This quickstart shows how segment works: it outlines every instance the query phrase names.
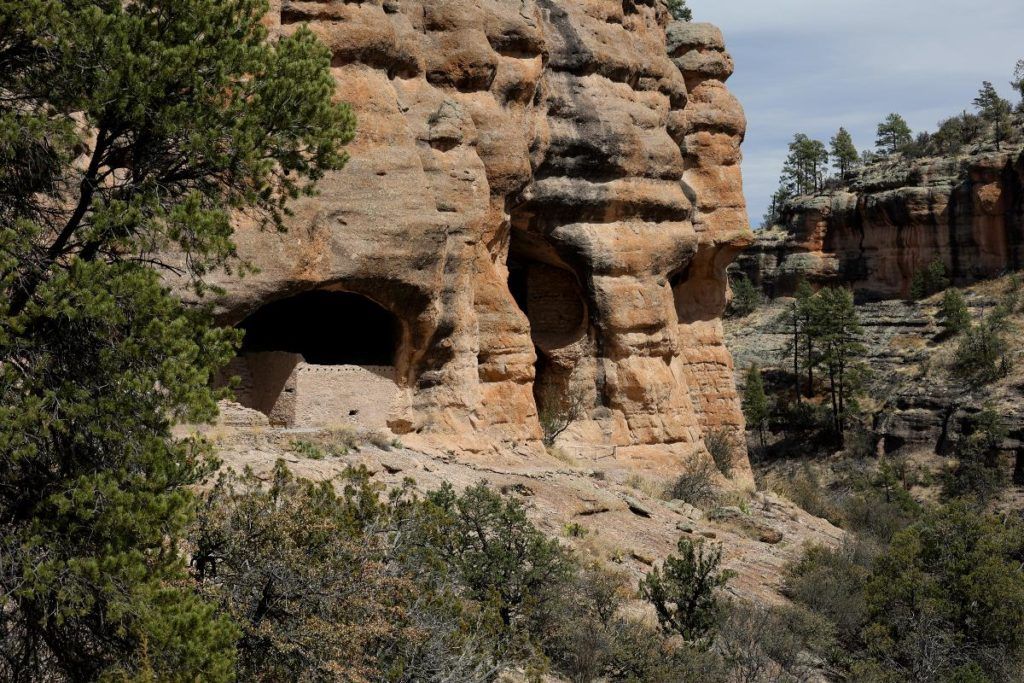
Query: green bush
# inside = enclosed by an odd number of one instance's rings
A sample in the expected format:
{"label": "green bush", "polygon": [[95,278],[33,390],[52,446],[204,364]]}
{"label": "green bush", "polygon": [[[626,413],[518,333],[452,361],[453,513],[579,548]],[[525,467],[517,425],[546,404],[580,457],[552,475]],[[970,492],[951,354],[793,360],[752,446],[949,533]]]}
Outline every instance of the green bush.
{"label": "green bush", "polygon": [[761,306],[763,299],[760,291],[750,280],[746,274],[741,273],[731,279],[730,284],[732,292],[732,298],[729,305],[729,312],[736,316],[743,317],[750,315]]}
{"label": "green bush", "polygon": [[795,602],[828,619],[834,627],[838,640],[848,647],[856,647],[861,630],[867,622],[867,606],[864,594],[864,588],[870,575],[870,567],[877,552],[868,545],[854,541],[834,550],[819,546],[809,547],[800,559],[786,567],[784,578],[784,593]]}
{"label": "green bush", "polygon": [[679,556],[669,555],[661,569],[654,567],[640,584],[640,594],[654,606],[660,626],[666,633],[680,635],[686,641],[700,646],[710,644],[714,637],[713,630],[719,616],[718,590],[725,586],[732,576],[732,572],[720,570],[722,552],[721,545],[708,550],[703,540],[694,542],[681,537],[677,545]]}
{"label": "green bush", "polygon": [[616,626],[608,679],[614,681],[665,683],[725,683],[732,680],[727,667],[721,656],[714,652],[672,639],[665,639],[655,630],[645,624],[622,620]]}
{"label": "green bush", "polygon": [[542,587],[537,604],[527,615],[525,628],[549,660],[551,667],[573,680],[589,681],[599,677],[611,667],[619,626],[618,613],[624,598],[628,593],[628,580],[624,575],[607,571],[595,566],[584,566],[564,579]]}
{"label": "green bush", "polygon": [[906,483],[891,462],[887,461],[882,463],[877,472],[855,478],[852,491],[843,501],[842,505],[846,528],[886,543],[890,541],[893,535],[918,519],[922,510],[907,490]]}
{"label": "green bush", "polygon": [[922,670],[934,672],[932,680],[947,680],[964,676],[969,670],[981,670],[989,680],[1018,680],[1024,673],[1024,574],[1021,570],[1021,559],[1024,555],[1024,525],[1019,518],[978,514],[965,506],[957,504],[928,513],[922,520],[896,535],[890,549],[877,561],[865,588],[870,623],[863,631],[868,656],[889,667],[904,680],[914,680]]}
{"label": "green bush", "polygon": [[943,494],[947,499],[968,497],[975,500],[982,506],[986,505],[1008,485],[1008,476],[1001,470],[1000,456],[1003,442],[1009,432],[1003,424],[1000,415],[990,407],[986,407],[976,416],[970,433],[961,436],[955,447],[955,455],[958,461],[957,466],[944,475]]}
{"label": "green bush", "polygon": [[952,334],[958,334],[969,329],[971,324],[970,316],[963,293],[958,289],[952,288],[945,291],[940,308],[941,324],[946,331]]}
{"label": "green bush", "polygon": [[[280,461],[268,485],[251,472],[224,474],[207,495],[191,537],[193,575],[201,593],[240,626],[236,678],[249,681],[308,680],[365,680],[396,682],[488,681],[509,668],[523,668],[532,676],[547,672],[575,681],[727,681],[723,658],[707,649],[719,615],[715,593],[728,576],[718,571],[719,551],[707,552],[701,547],[670,561],[648,581],[673,617],[665,632],[621,614],[624,602],[634,595],[629,576],[578,562],[526,520],[522,506],[479,483],[459,494],[447,486],[420,499],[408,484],[386,495],[363,468],[344,472],[339,493],[332,482],[315,483],[295,478]],[[682,644],[676,628],[683,628],[700,642]]]}
{"label": "green bush", "polygon": [[799,606],[774,608],[739,602],[727,606],[719,630],[717,646],[729,668],[731,680],[743,683],[758,683],[762,681],[795,681],[808,680],[814,676],[818,663],[816,655],[827,654],[833,646],[833,626],[827,619]]}
{"label": "green bush", "polygon": [[773,428],[783,430],[790,440],[782,444],[801,454],[809,455],[825,449],[831,452],[841,445],[835,432],[834,414],[829,406],[822,403],[804,401],[796,402],[791,401],[775,411],[776,415],[772,422]]}
{"label": "green bush", "polygon": [[692,21],[692,10],[687,5],[685,0],[666,0],[666,4],[672,17],[677,20],[688,21]]}
{"label": "green bush", "polygon": [[925,268],[915,271],[911,282],[910,297],[914,300],[920,300],[946,289],[950,283],[945,264],[939,257],[935,257]]}
{"label": "green bush", "polygon": [[952,362],[952,375],[972,387],[979,387],[992,382],[1008,374],[1010,365],[1007,344],[1004,337],[1002,323],[998,318],[990,317],[965,332],[955,350]]}
{"label": "green bush", "polygon": [[206,498],[192,536],[192,570],[202,593],[220,606],[244,632],[238,646],[237,678],[245,681],[322,680],[439,681],[478,675],[502,657],[500,618],[492,605],[463,599],[457,584],[447,579],[448,571],[418,551],[435,536],[413,519],[429,519],[426,508],[405,489],[384,501],[379,487],[371,483],[365,469],[345,472],[343,492],[337,494],[331,482],[316,483],[294,478],[281,461],[276,466],[269,487],[252,473],[224,474]]}
{"label": "green bush", "polygon": [[771,407],[765,389],[764,382],[760,368],[756,362],[748,368],[742,400],[742,407],[748,430],[755,430],[758,434],[760,450],[764,451],[766,447],[766,433],[771,415]]}
{"label": "green bush", "polygon": [[504,499],[482,482],[458,496],[448,483],[427,496],[431,517],[431,533],[435,550],[442,561],[452,568],[473,599],[496,604],[504,624],[510,625],[528,609],[530,600],[547,584],[564,580],[571,572],[573,567],[571,559],[555,540],[548,538],[529,521],[522,505],[514,499]]}
{"label": "green bush", "polygon": [[326,454],[322,448],[316,444],[306,439],[296,439],[291,442],[290,449],[295,453],[305,458],[315,460],[321,460],[325,458]]}
{"label": "green bush", "polygon": [[576,522],[566,523],[564,527],[565,535],[572,538],[583,538],[588,535],[589,531],[586,527]]}

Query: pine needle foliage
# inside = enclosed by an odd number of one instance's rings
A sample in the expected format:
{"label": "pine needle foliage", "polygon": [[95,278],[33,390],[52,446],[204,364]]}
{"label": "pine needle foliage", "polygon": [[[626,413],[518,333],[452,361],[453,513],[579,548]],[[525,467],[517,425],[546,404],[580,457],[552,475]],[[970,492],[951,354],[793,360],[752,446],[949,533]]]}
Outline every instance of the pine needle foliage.
{"label": "pine needle foliage", "polygon": [[201,440],[172,437],[174,423],[210,421],[217,411],[210,378],[232,357],[237,335],[214,327],[204,307],[182,305],[164,285],[169,274],[203,292],[203,277],[216,268],[237,265],[231,231],[237,217],[280,229],[293,199],[313,192],[317,179],[346,162],[342,147],[353,135],[354,120],[348,107],[334,103],[329,51],[306,29],[272,42],[261,22],[269,7],[263,0],[0,0],[0,551],[0,680],[114,680],[219,681],[233,678],[236,628],[188,586],[179,541],[196,508],[190,487],[211,470],[210,450]]}

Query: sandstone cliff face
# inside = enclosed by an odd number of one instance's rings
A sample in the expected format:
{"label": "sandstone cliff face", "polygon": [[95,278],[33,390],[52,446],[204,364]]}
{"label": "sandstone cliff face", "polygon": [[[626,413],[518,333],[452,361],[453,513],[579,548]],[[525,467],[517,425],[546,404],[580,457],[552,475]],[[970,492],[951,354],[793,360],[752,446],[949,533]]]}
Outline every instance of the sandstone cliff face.
{"label": "sandstone cliff face", "polygon": [[[261,271],[241,281],[225,278],[218,310],[226,323],[238,324],[269,303],[314,290],[342,291],[369,298],[397,320],[392,343],[398,394],[387,423],[396,433],[421,436],[463,451],[481,451],[500,443],[539,448],[541,410],[578,401],[584,409],[561,443],[582,453],[605,449],[618,459],[669,469],[704,453],[702,438],[710,428],[744,428],[720,321],[726,295],[725,270],[748,236],[739,165],[745,122],[741,107],[722,84],[733,69],[717,28],[671,21],[661,3],[651,0],[378,0],[323,2],[279,1],[269,20],[273,30],[286,33],[307,22],[332,50],[338,97],[352,104],[359,120],[347,168],[324,179],[319,197],[298,204],[288,233],[278,236],[242,227],[236,234],[240,249]],[[329,319],[327,310],[309,333],[379,339],[357,316]],[[750,481],[745,454],[738,453],[738,479]]]}
{"label": "sandstone cliff face", "polygon": [[943,261],[956,284],[964,284],[1024,266],[1024,149],[1018,146],[999,152],[977,153],[960,160],[930,159],[894,168],[879,164],[854,179],[849,188],[829,195],[797,198],[784,209],[782,227],[760,233],[753,248],[742,258],[741,268],[772,295],[790,295],[801,276],[817,284],[841,283],[852,285],[862,299],[875,299],[907,296],[914,273],[937,257]]}

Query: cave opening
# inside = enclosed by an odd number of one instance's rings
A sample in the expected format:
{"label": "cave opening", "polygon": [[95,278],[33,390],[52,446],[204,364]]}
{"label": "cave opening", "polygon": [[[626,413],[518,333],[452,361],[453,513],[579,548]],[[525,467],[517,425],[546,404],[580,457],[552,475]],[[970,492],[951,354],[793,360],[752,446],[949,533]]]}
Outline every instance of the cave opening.
{"label": "cave opening", "polygon": [[237,325],[245,334],[240,352],[227,371],[228,376],[238,378],[234,399],[242,406],[264,413],[272,425],[315,427],[354,422],[376,428],[386,426],[390,409],[398,393],[394,364],[400,336],[400,323],[390,312],[364,296],[342,291],[314,290],[265,304]]}
{"label": "cave opening", "polygon": [[580,361],[588,335],[587,330],[587,306],[575,274],[568,270],[539,260],[530,254],[513,251],[508,260],[508,288],[517,305],[527,317],[536,354],[533,394],[542,424],[565,418],[566,409],[580,402],[573,400],[572,375]]}
{"label": "cave opening", "polygon": [[301,355],[306,363],[325,366],[348,365],[393,366],[400,329],[397,320],[390,312],[366,297],[348,292],[315,290],[266,304],[240,323],[237,327],[245,332],[241,351],[242,355],[269,352],[282,352]]}

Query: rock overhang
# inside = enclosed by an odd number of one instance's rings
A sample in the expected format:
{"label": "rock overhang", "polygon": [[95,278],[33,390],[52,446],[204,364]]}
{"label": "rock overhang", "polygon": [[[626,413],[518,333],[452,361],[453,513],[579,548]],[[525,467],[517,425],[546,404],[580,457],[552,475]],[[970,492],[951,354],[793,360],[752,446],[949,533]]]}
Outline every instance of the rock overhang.
{"label": "rock overhang", "polygon": [[[403,331],[391,425],[396,430],[457,445],[458,450],[486,450],[496,443],[541,444],[537,390],[545,356],[556,362],[563,391],[584,391],[593,405],[561,439],[567,448],[607,447],[671,452],[680,466],[704,453],[701,439],[711,430],[744,428],[719,320],[727,295],[726,267],[748,235],[739,164],[745,121],[741,108],[722,83],[733,70],[719,30],[707,24],[672,22],[661,3],[590,0],[523,0],[514,8],[502,0],[375,0],[329,4],[283,0],[268,20],[273,32],[285,33],[306,21],[332,51],[339,98],[352,104],[360,123],[348,167],[323,179],[320,197],[299,201],[285,236],[239,228],[239,251],[261,270],[240,283],[224,277],[220,308],[236,319],[285,294],[331,287],[368,296],[399,318]],[[539,344],[529,310],[523,310],[509,288],[509,251],[525,263],[557,269],[563,274],[547,281],[578,292],[585,314],[579,333],[554,351]],[[739,453],[738,478],[750,479],[745,454]]]}

